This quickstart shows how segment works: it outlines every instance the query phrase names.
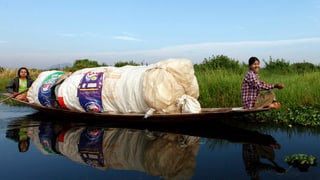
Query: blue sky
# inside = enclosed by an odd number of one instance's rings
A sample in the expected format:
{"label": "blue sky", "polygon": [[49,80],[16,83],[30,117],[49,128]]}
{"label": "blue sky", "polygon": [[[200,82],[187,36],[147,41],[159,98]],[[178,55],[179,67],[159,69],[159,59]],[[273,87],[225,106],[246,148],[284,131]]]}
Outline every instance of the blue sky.
{"label": "blue sky", "polygon": [[258,0],[254,1],[250,0],[164,0],[153,1],[149,0],[0,0],[0,67],[16,68],[23,66],[34,68],[45,68],[55,64],[72,63],[77,59],[88,59],[111,65],[120,61],[132,61],[151,64],[169,58],[186,58],[191,60],[195,63],[200,63],[206,58],[216,55],[224,55],[246,63],[249,57],[256,56],[261,59],[268,60],[270,56],[274,59],[284,59],[292,63],[305,61],[320,65],[320,0]]}

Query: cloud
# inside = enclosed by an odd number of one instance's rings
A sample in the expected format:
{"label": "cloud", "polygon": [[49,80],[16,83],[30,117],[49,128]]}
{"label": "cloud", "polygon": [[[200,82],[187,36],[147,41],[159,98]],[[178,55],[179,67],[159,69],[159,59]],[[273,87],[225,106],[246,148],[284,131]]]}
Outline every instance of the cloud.
{"label": "cloud", "polygon": [[304,60],[317,64],[319,55],[318,49],[320,41],[320,38],[303,38],[299,39],[278,40],[272,41],[250,41],[228,42],[213,42],[193,44],[189,44],[174,46],[169,46],[157,49],[136,51],[114,52],[101,53],[102,57],[107,57],[110,59],[115,56],[119,60],[145,60],[151,63],[167,58],[188,58],[192,60],[196,63],[202,62],[204,58],[207,58],[213,55],[224,55],[245,62],[251,56],[256,56],[262,59],[269,59],[269,57],[276,58],[283,58],[292,62]]}
{"label": "cloud", "polygon": [[248,41],[228,42],[214,42],[204,43],[185,45],[178,46],[176,47],[185,48],[202,48],[210,46],[211,47],[230,47],[230,46],[234,47],[241,46],[241,47],[245,46],[249,47],[264,46],[275,46],[290,45],[306,43],[320,43],[320,38],[304,38],[300,39],[294,39],[284,40],[264,41]]}
{"label": "cloud", "polygon": [[113,36],[112,39],[120,40],[129,41],[143,41],[140,39],[138,39],[134,37],[126,36]]}
{"label": "cloud", "polygon": [[34,67],[48,67],[58,63],[73,63],[74,60],[83,58],[97,60],[101,63],[105,63],[111,65],[120,61],[129,61],[133,60],[138,63],[141,61],[151,64],[168,58],[186,58],[191,60],[195,63],[201,63],[205,58],[209,58],[213,55],[225,55],[229,57],[243,62],[247,62],[248,58],[252,56],[256,56],[263,61],[263,59],[267,60],[271,57],[274,59],[282,58],[293,63],[294,62],[300,62],[304,61],[319,64],[319,60],[320,54],[318,48],[320,45],[320,38],[313,38],[289,39],[285,40],[263,41],[250,41],[228,42],[212,42],[193,44],[187,44],[175,46],[170,46],[148,50],[116,51],[90,52],[91,51],[83,52],[43,52],[11,53],[8,52],[0,53],[0,58],[2,63],[9,67],[17,67],[25,63],[29,66]]}
{"label": "cloud", "polygon": [[75,37],[79,36],[79,34],[71,33],[59,33],[58,36],[69,37]]}
{"label": "cloud", "polygon": [[128,33],[121,33],[122,35],[111,36],[107,36],[95,33],[59,33],[58,36],[74,38],[75,37],[91,37],[105,39],[111,39],[127,41],[135,41],[139,42],[143,40],[137,38],[132,35],[131,35]]}
{"label": "cloud", "polygon": [[135,37],[135,35],[130,34],[132,33],[125,32],[121,32],[123,33],[119,33],[122,35],[113,36],[112,39],[127,41],[140,41],[138,42],[142,41],[142,40]]}

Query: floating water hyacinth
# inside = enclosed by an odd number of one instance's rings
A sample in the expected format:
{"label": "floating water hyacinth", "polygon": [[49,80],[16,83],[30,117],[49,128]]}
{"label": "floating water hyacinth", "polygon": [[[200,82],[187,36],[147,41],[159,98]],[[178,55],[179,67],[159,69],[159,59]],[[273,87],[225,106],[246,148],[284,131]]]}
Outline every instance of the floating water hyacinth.
{"label": "floating water hyacinth", "polygon": [[312,155],[302,154],[291,154],[293,155],[289,155],[284,158],[284,161],[290,165],[294,167],[297,167],[300,171],[305,172],[309,170],[307,169],[311,166],[316,166],[316,157]]}

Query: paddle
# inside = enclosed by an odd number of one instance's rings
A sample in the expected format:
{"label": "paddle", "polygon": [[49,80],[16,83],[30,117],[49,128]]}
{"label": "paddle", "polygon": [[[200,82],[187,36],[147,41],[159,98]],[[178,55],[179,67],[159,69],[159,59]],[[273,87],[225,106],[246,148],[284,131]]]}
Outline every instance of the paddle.
{"label": "paddle", "polygon": [[29,90],[27,89],[24,90],[18,93],[14,94],[11,95],[1,100],[0,103],[3,103],[5,101],[15,97],[26,92],[27,91]]}

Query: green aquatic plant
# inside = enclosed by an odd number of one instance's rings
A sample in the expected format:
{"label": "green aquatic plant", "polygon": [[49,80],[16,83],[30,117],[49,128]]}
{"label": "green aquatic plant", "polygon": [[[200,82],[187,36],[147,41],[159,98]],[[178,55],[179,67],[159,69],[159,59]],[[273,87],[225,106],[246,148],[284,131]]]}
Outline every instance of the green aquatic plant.
{"label": "green aquatic plant", "polygon": [[316,157],[312,155],[302,154],[291,154],[293,155],[289,155],[284,158],[284,161],[289,164],[289,165],[298,168],[300,171],[305,172],[309,170],[307,169],[311,166],[316,166]]}

